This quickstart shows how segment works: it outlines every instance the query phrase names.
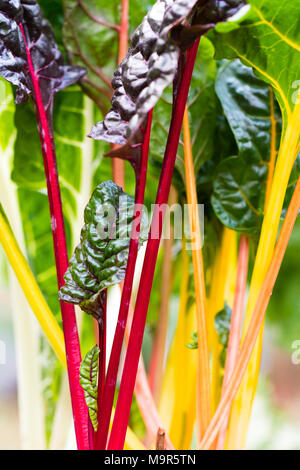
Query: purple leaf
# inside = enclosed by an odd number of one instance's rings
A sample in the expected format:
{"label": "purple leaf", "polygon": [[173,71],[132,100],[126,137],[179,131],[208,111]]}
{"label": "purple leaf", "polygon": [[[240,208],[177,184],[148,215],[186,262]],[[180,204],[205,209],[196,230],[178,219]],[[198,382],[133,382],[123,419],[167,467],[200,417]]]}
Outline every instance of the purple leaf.
{"label": "purple leaf", "polygon": [[[38,82],[44,107],[47,113],[52,110],[52,104],[55,93],[77,81],[86,74],[84,68],[64,65],[62,55],[55,42],[53,32],[48,22],[42,17],[40,8],[35,0],[0,0],[0,75],[17,87],[16,103],[23,103],[27,100],[29,95],[34,94],[34,87],[32,75],[28,61],[28,49],[31,57],[33,69]],[[27,44],[26,49],[25,39]]]}
{"label": "purple leaf", "polygon": [[133,35],[128,53],[116,71],[112,81],[114,92],[111,102],[112,106],[105,118],[94,126],[90,134],[92,138],[102,140],[121,145],[121,148],[111,151],[108,155],[128,159],[136,170],[139,166],[140,156],[140,147],[143,140],[143,130],[148,112],[154,107],[166,87],[173,82],[177,71],[180,50],[188,48],[196,38],[202,35],[215,26],[216,22],[223,21],[237,12],[240,7],[244,5],[244,0],[229,0],[225,1],[211,0],[157,0]]}

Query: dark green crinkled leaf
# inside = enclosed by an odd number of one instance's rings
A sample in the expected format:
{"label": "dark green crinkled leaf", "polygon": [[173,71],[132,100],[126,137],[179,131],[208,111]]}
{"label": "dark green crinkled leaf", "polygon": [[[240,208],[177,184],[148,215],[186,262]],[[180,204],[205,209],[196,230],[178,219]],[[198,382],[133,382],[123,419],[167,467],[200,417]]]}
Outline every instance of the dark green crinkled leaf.
{"label": "dark green crinkled leaf", "polygon": [[223,22],[232,17],[240,10],[240,8],[246,4],[246,0],[198,0],[193,11],[191,22],[191,24],[181,24],[177,26],[170,32],[173,39],[182,46],[186,47],[197,37],[210,29],[215,27],[219,22]]}
{"label": "dark green crinkled leaf", "polygon": [[97,412],[98,408],[97,402],[98,390],[97,383],[98,377],[99,360],[100,349],[96,344],[85,356],[81,363],[80,368],[80,384],[84,391],[85,400],[89,411],[89,415],[94,429],[96,432],[98,428]]}
{"label": "dark green crinkled leaf", "polygon": [[266,165],[249,165],[244,162],[242,158],[236,156],[230,157],[221,162],[217,168],[213,185],[213,194],[211,200],[212,205],[217,216],[224,225],[234,230],[246,233],[256,233],[259,231],[263,213],[264,192],[262,189],[266,178],[267,170]]}
{"label": "dark green crinkled leaf", "polygon": [[[69,267],[65,275],[65,284],[60,291],[60,300],[79,305],[86,312],[92,315],[98,320],[102,318],[103,306],[101,302],[101,292],[111,285],[116,284],[124,279],[127,264],[134,205],[134,200],[112,181],[106,181],[98,186],[94,192],[85,210],[84,217],[84,225],[81,232],[81,240],[70,261]],[[143,213],[140,235],[140,244],[147,239],[147,219]]]}
{"label": "dark green crinkled leaf", "polygon": [[223,347],[220,358],[222,367],[226,366],[225,365],[226,355],[228,343],[230,329],[232,309],[225,302],[224,308],[219,312],[215,315],[214,322],[216,331],[220,342]]}
{"label": "dark green crinkled leaf", "polygon": [[[144,125],[147,114],[154,106],[162,94],[164,89],[173,82],[177,69],[181,43],[185,47],[197,37],[204,33],[213,25],[201,23],[201,27],[197,29],[193,22],[193,8],[198,0],[158,0],[146,16],[133,35],[130,48],[125,58],[116,71],[112,83],[115,91],[112,100],[112,107],[103,121],[95,125],[91,132],[91,137],[104,140],[124,146],[118,153],[119,155],[137,161],[136,145],[142,141],[142,134],[141,129]],[[219,20],[227,20],[229,11],[222,9]],[[169,33],[176,26],[176,38],[171,38]],[[187,32],[192,23],[194,32],[190,36]],[[219,2],[214,2],[212,8],[217,10],[220,6]],[[240,1],[235,9],[236,12],[244,2]],[[185,28],[183,34],[179,27],[184,23]],[[223,6],[230,2],[222,2]],[[199,15],[197,10],[197,19],[199,22]]]}
{"label": "dark green crinkled leaf", "polygon": [[[100,181],[111,178],[111,173],[106,170],[111,168],[110,161],[103,158],[105,143],[92,140],[86,137],[91,125],[100,114],[96,107],[76,84],[56,94],[53,122],[65,224],[68,250],[70,256],[78,239],[83,222],[83,213],[92,191]],[[15,122],[17,136],[14,149],[13,172],[13,179],[17,185],[28,260],[39,285],[57,321],[61,324],[61,315],[57,292],[57,280],[50,223],[49,209],[40,143],[36,125],[33,104],[30,102],[16,107]],[[53,427],[53,420],[60,384],[61,375],[58,371],[57,359],[47,341],[43,341],[41,351],[43,358],[43,373],[48,378],[43,382],[45,406],[45,416],[49,436]],[[82,351],[86,352],[94,341],[89,319],[83,318]],[[8,139],[7,124],[3,130]]]}

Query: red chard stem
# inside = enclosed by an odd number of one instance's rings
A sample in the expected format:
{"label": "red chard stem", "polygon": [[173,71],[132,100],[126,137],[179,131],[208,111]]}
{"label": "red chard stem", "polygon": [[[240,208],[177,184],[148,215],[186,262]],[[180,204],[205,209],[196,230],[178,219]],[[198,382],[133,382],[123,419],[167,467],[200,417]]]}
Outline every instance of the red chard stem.
{"label": "red chard stem", "polygon": [[[51,223],[58,283],[59,289],[64,283],[63,277],[68,267],[68,258],[63,215],[57,168],[52,126],[49,122],[42,98],[38,77],[35,71],[22,23],[20,23],[19,27],[25,43],[29,69],[32,80],[34,91],[34,100],[44,162],[45,173],[46,177],[51,219]],[[64,336],[65,340],[67,365],[74,422],[77,444],[79,449],[89,449],[88,423],[88,411],[85,403],[83,390],[80,385],[79,380],[79,371],[81,360],[81,354],[74,306],[60,301]]]}
{"label": "red chard stem", "polygon": [[107,440],[110,420],[116,386],[118,369],[128,314],[133,284],[136,261],[138,252],[140,228],[142,213],[141,207],[144,201],[144,196],[146,181],[149,146],[152,120],[152,111],[150,111],[148,116],[144,138],[141,153],[142,154],[140,167],[136,171],[137,178],[134,215],[133,220],[128,259],[118,319],[109,362],[106,381],[103,396],[102,406],[98,408],[100,410],[99,419],[100,426],[96,438],[96,449],[105,449]]}
{"label": "red chard stem", "polygon": [[136,303],[134,316],[128,345],[115,414],[108,447],[109,450],[119,450],[123,449],[129,417],[143,337],[157,257],[159,248],[162,231],[165,209],[168,200],[180,136],[184,112],[187,100],[189,88],[199,43],[199,38],[188,50],[185,64],[176,96],[173,110],[171,123],[157,194],[155,207],[152,219],[149,236]]}

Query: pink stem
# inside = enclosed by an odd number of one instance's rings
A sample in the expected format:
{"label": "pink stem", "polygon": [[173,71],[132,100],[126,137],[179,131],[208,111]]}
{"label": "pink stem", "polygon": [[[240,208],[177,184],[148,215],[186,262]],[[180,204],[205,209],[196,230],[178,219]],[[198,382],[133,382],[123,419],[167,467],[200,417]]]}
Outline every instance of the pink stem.
{"label": "pink stem", "polygon": [[[26,49],[29,69],[31,76],[34,89],[36,114],[38,123],[40,122],[39,131],[44,162],[51,218],[51,223],[54,247],[58,284],[59,289],[64,283],[63,277],[68,267],[68,259],[64,223],[58,177],[54,143],[53,137],[51,134],[48,120],[41,95],[38,78],[35,72],[26,38],[23,26],[20,22],[19,27],[24,40]],[[81,360],[81,354],[74,306],[60,301],[65,342],[67,364],[75,430],[78,449],[89,449],[88,422],[88,411],[85,403],[84,394],[79,382],[79,371]]]}
{"label": "pink stem", "polygon": [[[129,0],[122,0],[121,7],[121,22],[119,28],[119,42],[118,63],[120,64],[126,55],[128,48],[128,40],[129,18]],[[124,188],[125,180],[125,169],[123,160],[116,157],[112,159],[112,167],[113,179],[116,184]],[[112,149],[117,148],[117,144],[112,144]]]}
{"label": "pink stem", "polygon": [[121,9],[121,22],[119,30],[119,63],[123,60],[127,52],[128,48],[128,40],[129,18],[129,0],[122,0]]}
{"label": "pink stem", "polygon": [[99,430],[96,435],[96,449],[105,449],[107,440],[110,420],[116,384],[122,346],[129,308],[133,284],[134,275],[138,249],[142,212],[141,207],[144,201],[144,194],[146,181],[148,157],[152,117],[152,111],[149,112],[142,150],[141,168],[138,173],[134,215],[130,243],[128,260],[118,319],[109,362],[106,381],[104,389],[102,406],[100,407],[99,420],[100,425]]}
{"label": "pink stem", "polygon": [[238,360],[234,369],[231,374],[229,382],[219,403],[216,411],[202,440],[198,446],[199,450],[204,450],[209,449],[216,437],[229,411],[244,376],[264,320],[269,301],[286,251],[300,207],[300,179],[299,177],[296,186],[275,247],[272,259],[263,283],[261,287],[253,313],[240,349]]}
{"label": "pink stem", "polygon": [[[231,321],[226,360],[222,389],[222,397],[223,397],[226,387],[229,383],[230,377],[236,365],[238,359],[241,335],[243,315],[243,311],[246,292],[249,256],[249,239],[243,234],[240,239],[236,287],[233,307]],[[224,448],[229,417],[229,412],[221,429],[218,437],[216,450],[220,450]]]}
{"label": "pink stem", "polygon": [[188,51],[185,65],[174,107],[166,149],[160,178],[155,207],[152,219],[149,236],[136,303],[134,316],[125,361],[117,404],[111,433],[108,446],[108,450],[119,450],[123,449],[128,422],[141,349],[154,274],[161,236],[165,211],[168,200],[179,141],[182,125],[183,117],[193,70],[199,43],[199,38],[191,47]]}
{"label": "pink stem", "polygon": [[[144,364],[141,357],[140,357],[138,365],[137,375],[136,380],[134,392],[138,405],[140,411],[146,426],[147,431],[150,435],[153,440],[156,438],[158,430],[163,427],[161,420],[154,401],[153,396],[150,389],[145,369]],[[165,433],[165,440],[166,450],[174,450],[174,447],[168,435]]]}

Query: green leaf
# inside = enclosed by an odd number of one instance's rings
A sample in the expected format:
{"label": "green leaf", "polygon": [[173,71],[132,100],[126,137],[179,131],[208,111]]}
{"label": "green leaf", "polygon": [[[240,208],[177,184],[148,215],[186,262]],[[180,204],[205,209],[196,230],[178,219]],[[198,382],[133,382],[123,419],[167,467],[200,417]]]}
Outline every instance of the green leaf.
{"label": "green leaf", "polygon": [[15,108],[14,99],[11,86],[8,82],[1,78],[0,79],[0,120],[1,124],[0,129],[0,140],[1,162],[4,159],[8,159],[5,157],[11,156],[14,143],[15,135],[14,116]]}
{"label": "green leaf", "polygon": [[186,344],[186,346],[190,349],[195,350],[193,349],[198,349],[198,336],[197,332],[193,332],[191,335],[192,342],[191,340],[191,342]]}
{"label": "green leaf", "polygon": [[247,15],[238,20],[233,31],[227,32],[221,24],[216,27],[216,31],[210,33],[210,37],[213,41],[216,48],[216,59],[226,58],[231,59],[238,57],[247,65],[253,67],[260,78],[273,87],[282,111],[285,129],[295,103],[297,88],[299,89],[300,66],[299,55],[300,48],[299,29],[300,3],[296,1],[284,0],[247,0],[251,7]]}
{"label": "green leaf", "polygon": [[225,302],[224,308],[219,312],[215,315],[214,322],[216,331],[220,342],[223,347],[221,354],[221,364],[223,368],[225,365],[226,355],[228,343],[230,329],[231,317],[232,309]]}
{"label": "green leaf", "polygon": [[[102,175],[98,169],[101,165],[102,173],[109,165],[109,161],[103,161],[103,143],[95,142],[86,137],[91,125],[98,113],[92,101],[86,97],[77,85],[57,94],[54,109],[54,132],[58,167],[69,253],[70,255],[79,238],[82,225],[83,213],[95,183],[99,184],[100,176],[111,177],[108,171]],[[60,311],[57,292],[57,283],[53,251],[53,243],[50,229],[50,220],[42,155],[36,125],[34,110],[31,102],[17,107],[15,120],[17,134],[12,172],[13,181],[17,184],[28,257],[31,266],[39,284],[52,310],[60,321]]]}
{"label": "green leaf", "polygon": [[[18,188],[18,196],[27,253],[30,266],[53,314],[55,314],[57,321],[61,324],[61,319],[60,308],[58,300],[58,293],[57,280],[53,248],[53,242],[50,227],[50,215],[47,195],[45,193],[31,190],[26,188]],[[65,218],[68,243],[70,247],[71,236],[70,235],[70,223]]]}
{"label": "green leaf", "polygon": [[51,0],[51,2],[48,0],[39,0],[39,4],[42,10],[44,15],[51,24],[55,34],[55,39],[60,48],[63,46],[62,41],[62,31],[64,18],[63,11],[63,0]]}
{"label": "green leaf", "polygon": [[[60,299],[67,302],[80,305],[81,309],[98,319],[102,317],[103,308],[100,295],[104,289],[123,280],[125,276],[129,249],[131,228],[134,210],[134,199],[128,195],[112,181],[106,181],[96,188],[85,210],[84,217],[84,225],[81,231],[81,242],[77,247],[70,261],[69,267],[65,275],[65,284],[60,291]],[[140,244],[147,239],[147,219],[143,213],[140,235]]]}
{"label": "green leaf", "polygon": [[[191,82],[187,105],[188,107],[190,127],[192,141],[193,157],[195,174],[197,174],[199,169],[204,163],[212,158],[214,151],[214,137],[216,126],[217,107],[216,98],[214,87],[216,75],[216,63],[213,57],[214,53],[214,49],[211,42],[204,36],[200,42],[197,58]],[[179,153],[178,168],[184,157],[183,148],[183,141],[180,142]],[[181,174],[185,173],[182,165]]]}
{"label": "green leaf", "polygon": [[[216,114],[216,119],[214,124],[215,130],[213,137],[214,146],[214,150],[212,158],[204,163],[199,170],[196,176],[196,180],[198,200],[201,204],[205,204],[205,233],[208,227],[208,222],[217,221],[212,207],[210,201],[213,190],[213,183],[215,176],[217,166],[222,160],[238,153],[236,142],[234,136],[226,118],[220,102],[217,99]],[[207,243],[210,243],[212,234],[210,234],[204,244],[204,254],[207,247]],[[214,259],[215,248],[213,248],[213,257]],[[214,227],[211,232],[215,231],[216,227]]]}
{"label": "green leaf", "polygon": [[216,91],[221,103],[228,121],[236,140],[239,151],[239,155],[247,164],[266,164],[270,158],[271,146],[272,120],[274,120],[276,127],[276,151],[279,147],[281,134],[281,117],[278,105],[273,95],[272,89],[254,75],[251,68],[245,66],[238,59],[230,62],[225,62],[218,72],[216,83]]}
{"label": "green leaf", "polygon": [[[63,0],[65,20],[63,30],[63,38],[70,62],[76,64],[84,66],[88,72],[87,78],[81,82],[84,90],[95,102],[105,115],[110,106],[110,98],[112,93],[112,89],[110,83],[115,69],[117,65],[119,52],[119,28],[121,20],[121,9],[120,0],[112,0],[108,2],[104,0],[91,0],[87,2],[84,0]],[[136,28],[154,1],[141,2],[138,0],[130,0],[129,5],[129,23],[131,32]]]}
{"label": "green leaf", "polygon": [[217,216],[224,225],[234,230],[250,234],[256,234],[259,230],[263,215],[263,208],[264,194],[261,190],[266,178],[266,165],[249,165],[243,161],[240,157],[235,156],[225,159],[217,168],[213,185],[213,194],[211,198],[212,205]]}
{"label": "green leaf", "polygon": [[116,27],[119,23],[119,0],[112,0],[108,2],[96,0],[85,1],[69,0],[64,0],[64,6],[65,18],[63,32],[63,38],[70,62],[73,64],[84,66],[88,72],[87,78],[81,82],[85,91],[92,98],[105,114],[109,108],[110,98],[112,91],[110,83],[113,72],[117,64],[118,48],[118,31]]}
{"label": "green leaf", "polygon": [[85,356],[81,363],[80,370],[80,384],[84,391],[85,400],[89,411],[89,415],[94,429],[96,432],[98,428],[97,412],[98,408],[97,402],[98,390],[97,383],[98,377],[99,360],[100,349],[96,344]]}
{"label": "green leaf", "polygon": [[[238,157],[231,157],[223,160],[215,170],[213,185],[212,205],[216,214],[223,224],[232,229],[249,234],[256,234],[260,229],[264,208],[265,186],[269,162],[272,151],[275,159],[280,144],[281,132],[281,119],[279,107],[274,97],[272,89],[254,75],[252,69],[244,65],[238,59],[223,64],[218,73],[216,83],[216,90],[228,121],[235,138],[238,149]],[[275,148],[271,147],[274,140]]]}

